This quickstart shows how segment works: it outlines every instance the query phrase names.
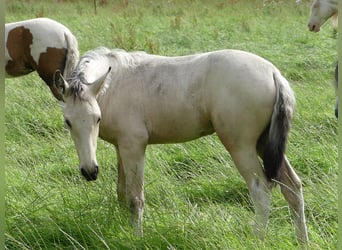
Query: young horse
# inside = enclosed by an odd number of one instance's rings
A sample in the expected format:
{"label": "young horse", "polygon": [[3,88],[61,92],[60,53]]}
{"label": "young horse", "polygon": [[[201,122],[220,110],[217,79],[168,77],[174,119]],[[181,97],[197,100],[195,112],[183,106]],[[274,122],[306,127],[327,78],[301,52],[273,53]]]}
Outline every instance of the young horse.
{"label": "young horse", "polygon": [[[123,51],[101,48],[87,53],[82,57],[68,82],[57,77],[56,86],[60,89],[65,101],[64,112],[65,123],[69,128],[78,153],[81,173],[88,180],[96,180],[99,170],[96,158],[96,151],[98,134],[102,139],[115,145],[118,163],[118,200],[126,203],[132,215],[131,220],[137,234],[142,234],[142,221],[144,202],[144,160],[145,150],[148,144],[175,143],[188,141],[216,132],[222,143],[229,152],[237,167],[247,184],[255,209],[256,234],[264,238],[269,215],[271,199],[271,190],[274,183],[279,183],[283,194],[291,209],[293,215],[298,241],[302,243],[308,240],[305,218],[301,181],[291,166],[284,153],[295,103],[294,95],[288,83],[275,66],[257,55],[237,50],[225,50],[179,57],[166,57],[137,52],[130,53]],[[258,155],[263,159],[264,169],[260,164]]]}
{"label": "young horse", "polygon": [[338,10],[338,0],[314,0],[312,4],[311,9],[310,19],[308,25],[309,30],[312,31],[316,32],[320,31],[321,26],[331,17],[333,17],[333,24],[337,26]]}
{"label": "young horse", "polygon": [[67,27],[57,22],[47,18],[37,18],[23,21],[5,24],[5,37],[6,77],[19,77],[30,73],[36,71],[50,88],[53,94],[58,100],[62,100],[62,96],[58,92],[53,83],[53,77],[56,70],[60,70],[66,78],[68,77],[77,64],[79,56],[77,40]]}

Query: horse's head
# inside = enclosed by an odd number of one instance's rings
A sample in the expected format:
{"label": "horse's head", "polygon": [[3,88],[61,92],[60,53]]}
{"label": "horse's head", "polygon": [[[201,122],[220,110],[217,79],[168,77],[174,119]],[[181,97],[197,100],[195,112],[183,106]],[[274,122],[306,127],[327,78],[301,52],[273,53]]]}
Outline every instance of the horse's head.
{"label": "horse's head", "polygon": [[107,71],[91,83],[85,81],[83,74],[76,75],[68,82],[64,80],[60,73],[56,72],[55,84],[63,96],[64,104],[64,111],[63,109],[65,124],[69,130],[78,154],[81,174],[89,181],[96,180],[99,170],[96,158],[97,140],[99,132],[99,125],[101,118],[101,111],[96,99],[104,84],[106,77],[110,70],[110,66]]}
{"label": "horse's head", "polygon": [[308,25],[309,30],[312,31],[316,32],[320,31],[321,26],[326,22],[329,18],[337,13],[337,0],[336,3],[333,0],[332,2],[328,1],[320,0],[314,0],[312,4],[311,9],[310,19]]}

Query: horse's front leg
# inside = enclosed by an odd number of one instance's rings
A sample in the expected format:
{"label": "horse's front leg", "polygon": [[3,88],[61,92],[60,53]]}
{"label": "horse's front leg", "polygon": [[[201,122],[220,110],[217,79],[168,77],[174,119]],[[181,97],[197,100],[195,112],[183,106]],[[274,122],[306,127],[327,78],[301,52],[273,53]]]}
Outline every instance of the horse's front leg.
{"label": "horse's front leg", "polygon": [[119,184],[121,185],[125,184],[125,188],[121,187],[120,192],[124,190],[125,192],[125,200],[130,212],[131,216],[131,223],[137,235],[142,235],[143,233],[142,221],[143,217],[144,201],[144,156],[146,147],[146,143],[140,143],[133,140],[129,140],[125,139],[120,142],[118,147],[122,165],[119,165],[119,179],[120,177],[120,171],[123,170],[124,181]]}
{"label": "horse's front leg", "polygon": [[117,191],[118,201],[120,206],[125,206],[126,202],[126,187],[125,174],[121,158],[118,146],[115,146],[117,158],[118,179],[117,182]]}

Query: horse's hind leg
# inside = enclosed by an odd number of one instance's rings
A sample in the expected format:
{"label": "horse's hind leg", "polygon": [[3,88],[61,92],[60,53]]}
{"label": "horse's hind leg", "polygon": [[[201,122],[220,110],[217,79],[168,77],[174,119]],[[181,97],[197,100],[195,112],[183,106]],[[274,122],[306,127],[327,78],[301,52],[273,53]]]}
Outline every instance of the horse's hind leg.
{"label": "horse's hind leg", "polygon": [[294,171],[286,157],[285,156],[284,162],[280,170],[280,175],[279,184],[281,188],[281,191],[288,203],[291,210],[295,225],[296,233],[299,243],[306,243],[308,240],[307,230],[306,226],[304,210],[304,202],[302,190],[302,184],[300,179]]}
{"label": "horse's hind leg", "polygon": [[270,208],[271,200],[271,190],[272,186],[270,182],[268,182],[265,176],[261,165],[258,159],[257,154],[255,148],[251,147],[247,147],[243,148],[235,149],[230,149],[229,151],[236,166],[240,174],[242,175],[246,182],[249,190],[254,207],[255,213],[255,233],[263,240],[265,237],[267,225],[269,217]]}

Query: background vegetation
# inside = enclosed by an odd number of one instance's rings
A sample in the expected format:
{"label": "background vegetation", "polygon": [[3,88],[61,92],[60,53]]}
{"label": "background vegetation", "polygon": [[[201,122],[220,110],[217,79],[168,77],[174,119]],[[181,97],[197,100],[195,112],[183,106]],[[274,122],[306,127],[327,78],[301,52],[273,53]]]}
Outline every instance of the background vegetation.
{"label": "background vegetation", "polygon": [[[99,178],[96,182],[86,182],[79,173],[77,155],[68,132],[64,129],[61,108],[38,75],[34,73],[28,76],[6,80],[6,155],[6,226],[5,233],[7,249],[296,249],[297,245],[289,211],[278,187],[274,191],[273,206],[266,240],[263,244],[255,238],[251,226],[253,210],[245,183],[236,170],[229,156],[215,135],[184,144],[150,146],[147,151],[145,178],[146,204],[144,218],[145,237],[135,238],[124,214],[119,210],[116,198],[116,160],[113,146],[99,139],[97,156],[101,168]],[[68,26],[78,39],[81,54],[98,46],[131,50],[140,50],[163,55],[182,55],[227,48],[246,50],[264,57],[273,62],[291,83],[297,97],[297,107],[287,153],[292,164],[303,181],[307,220],[310,242],[309,249],[337,249],[337,121],[333,115],[335,93],[332,86],[334,66],[337,59],[337,43],[330,22],[317,34],[310,33],[307,28],[310,4],[307,0],[296,6],[295,1],[227,0],[195,1],[178,0],[160,1],[137,0],[97,1],[96,15],[93,1],[72,1],[14,0],[5,2],[5,21],[9,22],[43,16],[52,18]]]}

